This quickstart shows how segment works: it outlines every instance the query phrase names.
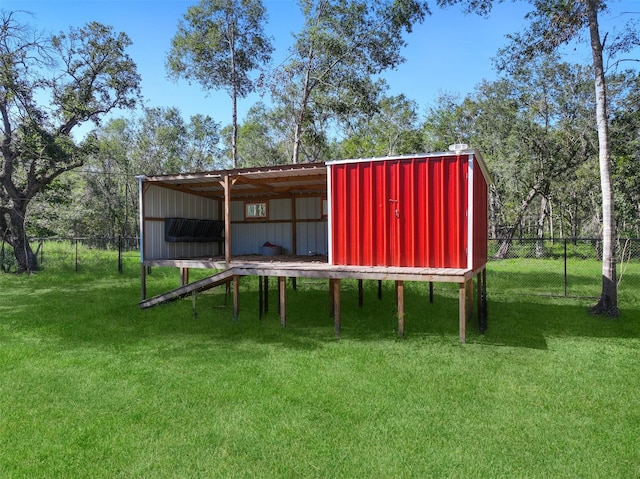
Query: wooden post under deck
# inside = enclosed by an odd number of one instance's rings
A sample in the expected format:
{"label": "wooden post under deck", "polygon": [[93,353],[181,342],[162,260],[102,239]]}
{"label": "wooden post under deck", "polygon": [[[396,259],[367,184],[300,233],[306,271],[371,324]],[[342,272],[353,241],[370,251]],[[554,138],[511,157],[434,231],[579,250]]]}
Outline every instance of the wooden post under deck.
{"label": "wooden post under deck", "polygon": [[180,287],[187,285],[189,282],[189,268],[185,268],[183,267],[181,268],[180,269]]}
{"label": "wooden post under deck", "polygon": [[268,297],[269,281],[269,277],[265,275],[263,280],[264,284],[263,283],[264,289],[264,314],[266,315],[268,312]]}
{"label": "wooden post under deck", "polygon": [[404,334],[404,281],[396,281],[397,308],[398,320],[398,336],[403,338]]}
{"label": "wooden post under deck", "polygon": [[334,287],[334,279],[329,279],[329,317],[334,319],[335,315],[335,308]]}
{"label": "wooden post under deck", "polygon": [[341,323],[341,318],[340,295],[340,279],[333,279],[333,286],[332,290],[333,294],[334,312],[334,331],[337,338],[340,335]]}
{"label": "wooden post under deck", "polygon": [[478,318],[479,318],[481,314],[482,302],[482,278],[483,276],[481,271],[477,276],[477,296],[476,300],[477,302],[476,306],[477,310],[477,314]]}
{"label": "wooden post under deck", "polygon": [[263,311],[263,287],[262,276],[258,276],[258,286],[259,306],[259,319],[262,319]]}
{"label": "wooden post under deck", "polygon": [[279,287],[279,292],[280,320],[282,327],[286,326],[286,277],[278,277]]}
{"label": "wooden post under deck", "polygon": [[233,315],[234,321],[238,321],[239,315],[239,285],[240,275],[234,275],[233,278]]}
{"label": "wooden post under deck", "polygon": [[474,293],[473,284],[473,278],[471,278],[467,281],[466,288],[466,317],[467,321],[470,319],[473,313],[473,291]]}
{"label": "wooden post under deck", "polygon": [[147,276],[146,266],[141,264],[141,299],[143,302],[146,298],[146,274]]}
{"label": "wooden post under deck", "polygon": [[466,282],[461,282],[463,283],[459,283],[459,338],[461,343],[466,343],[466,305],[467,303]]}

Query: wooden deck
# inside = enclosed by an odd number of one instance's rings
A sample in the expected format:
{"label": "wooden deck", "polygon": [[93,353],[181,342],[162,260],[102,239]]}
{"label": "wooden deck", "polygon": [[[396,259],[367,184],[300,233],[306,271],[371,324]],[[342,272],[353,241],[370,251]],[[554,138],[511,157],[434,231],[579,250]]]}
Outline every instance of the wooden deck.
{"label": "wooden deck", "polygon": [[[478,312],[482,311],[482,292],[486,282],[485,267],[479,269],[429,268],[329,265],[325,256],[276,256],[268,257],[256,255],[235,257],[227,264],[223,257],[197,258],[147,261],[142,263],[142,296],[141,307],[149,307],[222,284],[233,282],[234,314],[235,319],[239,314],[239,281],[242,276],[278,277],[281,324],[286,325],[286,278],[312,278],[329,280],[329,292],[330,310],[333,314],[335,334],[339,336],[341,319],[340,298],[340,281],[344,279],[371,280],[390,280],[396,282],[396,301],[398,309],[398,335],[404,336],[404,281],[437,282],[459,283],[459,336],[462,343],[466,342],[466,324],[473,311],[473,278],[478,277],[477,286]],[[147,266],[179,267],[181,272],[181,286],[176,289],[146,300],[146,270]],[[217,270],[216,274],[194,283],[189,284],[189,271],[193,268],[203,268]]]}

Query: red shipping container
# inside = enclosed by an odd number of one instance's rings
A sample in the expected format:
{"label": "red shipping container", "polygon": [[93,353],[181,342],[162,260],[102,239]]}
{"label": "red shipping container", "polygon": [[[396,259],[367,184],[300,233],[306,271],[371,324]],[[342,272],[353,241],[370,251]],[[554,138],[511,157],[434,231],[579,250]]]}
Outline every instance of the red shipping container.
{"label": "red shipping container", "polygon": [[470,269],[476,270],[486,264],[487,250],[487,186],[490,180],[481,156],[473,150],[458,152],[327,162],[328,176],[330,263],[337,265],[385,266]]}

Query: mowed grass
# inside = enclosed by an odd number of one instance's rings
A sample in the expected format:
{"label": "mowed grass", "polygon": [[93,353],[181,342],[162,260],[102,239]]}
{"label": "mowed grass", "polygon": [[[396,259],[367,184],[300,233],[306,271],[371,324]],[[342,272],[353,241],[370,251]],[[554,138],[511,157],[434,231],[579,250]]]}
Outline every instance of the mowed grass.
{"label": "mowed grass", "polygon": [[[139,268],[131,258],[120,276],[114,264],[78,272],[49,268],[30,276],[0,275],[0,478],[73,477],[372,478],[481,477],[485,478],[640,477],[640,300],[637,294],[625,300],[622,317],[610,321],[585,313],[592,301],[526,296],[527,268],[489,264],[489,330],[480,336],[471,320],[466,345],[458,344],[456,287],[438,286],[434,303],[429,304],[427,284],[406,285],[406,338],[397,338],[393,283],[385,283],[382,300],[377,299],[377,283],[365,283],[365,304],[358,308],[356,283],[344,282],[342,293],[343,329],[337,340],[328,313],[326,281],[298,281],[298,291],[288,290],[288,327],[280,327],[273,280],[268,315],[258,319],[257,280],[242,278],[240,319],[234,323],[230,297],[227,305],[223,287],[197,296],[195,317],[192,298],[145,310],[139,310]],[[155,269],[149,279],[150,294],[178,286],[177,270]]]}

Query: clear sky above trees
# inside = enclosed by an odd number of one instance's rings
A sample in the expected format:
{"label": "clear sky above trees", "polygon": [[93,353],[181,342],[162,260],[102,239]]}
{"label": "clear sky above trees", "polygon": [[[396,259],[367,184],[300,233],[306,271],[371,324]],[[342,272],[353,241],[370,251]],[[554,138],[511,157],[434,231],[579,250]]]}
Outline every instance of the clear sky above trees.
{"label": "clear sky above trees", "polygon": [[[7,11],[20,10],[33,13],[34,17],[24,16],[21,20],[52,32],[67,31],[69,26],[80,27],[92,19],[114,26],[114,30],[127,32],[133,43],[129,53],[135,62],[142,77],[142,90],[147,106],[177,106],[185,119],[199,113],[209,115],[217,122],[226,125],[231,123],[231,106],[229,96],[223,91],[205,93],[198,85],[188,86],[186,82],[175,83],[168,80],[164,65],[171,39],[176,31],[178,22],[189,6],[196,4],[196,0],[20,0],[1,0],[0,9]],[[500,48],[506,45],[506,34],[519,31],[526,23],[522,18],[529,8],[526,4],[506,2],[496,5],[488,19],[482,19],[475,15],[465,15],[460,7],[438,9],[435,0],[430,3],[432,14],[422,25],[416,25],[403,54],[407,60],[396,71],[386,72],[384,76],[390,87],[389,95],[403,94],[423,107],[433,102],[439,93],[446,92],[463,96],[484,79],[494,80],[496,76],[491,60]],[[273,66],[286,59],[288,47],[294,42],[291,34],[303,27],[296,0],[265,0],[269,21],[266,32],[274,38]],[[614,14],[601,20],[601,30],[606,31],[612,24],[624,22],[619,12],[640,9],[640,1],[623,0],[611,2]],[[243,118],[250,107],[262,98],[255,92],[239,104],[239,118]],[[580,50],[575,53],[575,62],[590,63],[589,52]]]}

